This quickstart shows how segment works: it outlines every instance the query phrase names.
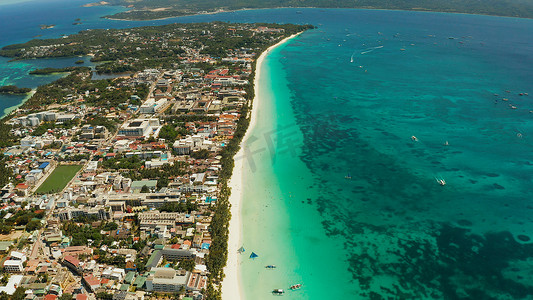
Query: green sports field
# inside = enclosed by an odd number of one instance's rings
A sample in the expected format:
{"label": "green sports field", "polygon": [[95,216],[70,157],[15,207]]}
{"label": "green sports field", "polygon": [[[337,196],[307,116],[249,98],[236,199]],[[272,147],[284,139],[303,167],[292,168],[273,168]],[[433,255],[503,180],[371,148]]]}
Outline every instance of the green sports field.
{"label": "green sports field", "polygon": [[82,165],[61,165],[56,167],[46,180],[42,183],[36,191],[36,193],[53,193],[61,191],[68,183],[73,177],[82,167]]}

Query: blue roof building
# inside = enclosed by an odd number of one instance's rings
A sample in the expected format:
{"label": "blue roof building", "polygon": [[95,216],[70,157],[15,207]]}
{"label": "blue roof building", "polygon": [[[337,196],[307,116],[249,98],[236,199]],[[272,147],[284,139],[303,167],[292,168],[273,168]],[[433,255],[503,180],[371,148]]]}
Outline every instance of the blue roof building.
{"label": "blue roof building", "polygon": [[37,168],[42,169],[43,169],[43,170],[47,168],[48,167],[50,163],[48,162],[44,162]]}

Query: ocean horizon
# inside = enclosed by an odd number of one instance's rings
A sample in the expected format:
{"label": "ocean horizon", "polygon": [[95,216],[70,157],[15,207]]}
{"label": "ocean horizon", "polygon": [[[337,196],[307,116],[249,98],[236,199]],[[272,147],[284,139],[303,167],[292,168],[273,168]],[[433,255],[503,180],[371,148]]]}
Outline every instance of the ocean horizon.
{"label": "ocean horizon", "polygon": [[[29,2],[2,6],[0,20],[4,20],[0,46],[22,42],[40,34],[44,37],[56,37],[89,28],[118,28],[179,22],[204,22],[209,21],[307,23],[318,26],[268,53],[264,64],[257,125],[244,145],[252,154],[245,162],[242,211],[243,241],[247,254],[240,257],[241,281],[246,299],[272,298],[271,290],[301,283],[302,289],[288,292],[289,299],[319,299],[327,297],[357,299],[401,298],[406,299],[527,299],[533,293],[532,192],[531,188],[533,159],[530,149],[533,139],[533,68],[533,20],[502,17],[440,13],[350,9],[274,9],[242,11],[141,22],[108,21],[99,17],[124,8],[109,7],[79,8],[85,1],[73,1],[58,14],[42,13],[42,18],[29,22],[2,19],[2,14],[23,15]],[[10,62],[0,57],[0,83],[33,88],[58,78],[45,76],[31,77],[26,73],[36,67],[72,65],[78,58]],[[21,103],[22,98],[0,96],[1,110]],[[68,2],[58,0],[42,11],[54,10]],[[42,31],[37,24],[57,24],[53,29]],[[81,25],[70,24],[77,16],[83,20]],[[255,259],[247,258],[251,250],[260,256]],[[269,263],[279,266],[273,270],[264,269]]]}

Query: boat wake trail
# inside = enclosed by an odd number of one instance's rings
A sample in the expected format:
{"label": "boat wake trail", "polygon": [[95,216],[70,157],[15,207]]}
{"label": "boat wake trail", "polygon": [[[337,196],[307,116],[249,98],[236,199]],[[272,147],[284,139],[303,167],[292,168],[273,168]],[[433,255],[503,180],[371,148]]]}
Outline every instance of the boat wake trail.
{"label": "boat wake trail", "polygon": [[354,51],[351,56],[350,62],[353,63],[354,61],[354,56],[357,50],[354,50]]}
{"label": "boat wake trail", "polygon": [[360,53],[362,55],[372,52],[377,49],[383,48],[385,46],[376,46],[378,47],[373,47],[366,50]]}

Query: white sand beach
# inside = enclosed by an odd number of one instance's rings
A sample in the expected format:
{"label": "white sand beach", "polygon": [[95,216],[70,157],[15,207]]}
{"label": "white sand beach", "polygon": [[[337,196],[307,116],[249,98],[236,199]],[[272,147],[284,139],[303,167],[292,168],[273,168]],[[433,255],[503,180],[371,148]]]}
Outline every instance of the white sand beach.
{"label": "white sand beach", "polygon": [[232,217],[229,223],[228,252],[228,259],[227,264],[224,270],[225,277],[222,283],[222,298],[226,300],[239,300],[244,298],[240,281],[240,267],[239,269],[240,260],[238,250],[241,247],[242,239],[241,207],[243,198],[243,173],[244,163],[246,160],[243,149],[247,141],[257,122],[257,113],[260,108],[261,102],[261,97],[259,90],[261,68],[266,55],[273,49],[295,37],[301,33],[298,33],[284,39],[269,48],[261,54],[257,60],[255,74],[254,86],[255,92],[255,97],[253,101],[250,124],[241,144],[241,148],[235,156],[242,159],[236,159],[231,180],[228,182],[232,192],[229,200],[231,204],[231,213]]}

